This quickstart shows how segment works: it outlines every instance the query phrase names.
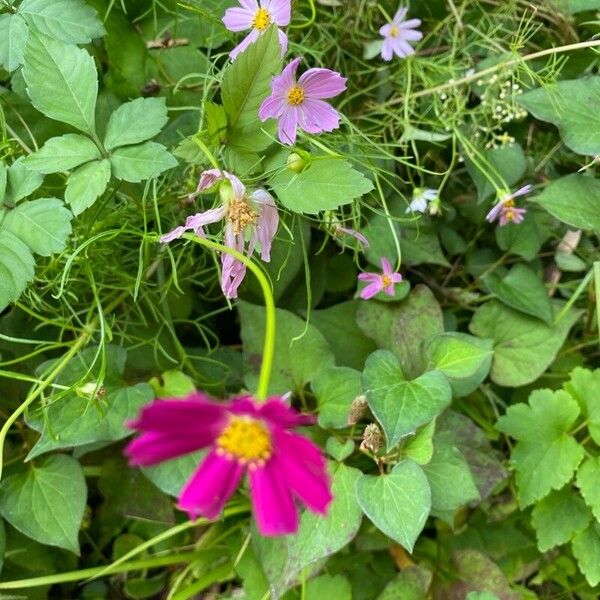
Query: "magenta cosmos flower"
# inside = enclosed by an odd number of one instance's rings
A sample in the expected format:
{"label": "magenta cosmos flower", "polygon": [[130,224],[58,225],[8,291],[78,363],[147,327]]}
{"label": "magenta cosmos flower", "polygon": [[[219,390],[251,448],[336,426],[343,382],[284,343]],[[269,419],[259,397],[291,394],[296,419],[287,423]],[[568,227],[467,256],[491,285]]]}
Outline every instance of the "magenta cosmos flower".
{"label": "magenta cosmos flower", "polygon": [[237,32],[251,30],[241,43],[229,54],[232,61],[251,44],[259,38],[273,23],[277,24],[282,58],[287,50],[287,35],[278,27],[286,27],[291,21],[291,0],[238,0],[240,6],[227,9],[222,20],[229,31]]}
{"label": "magenta cosmos flower", "polygon": [[[203,226],[225,219],[226,223],[224,230],[224,245],[250,257],[259,244],[262,261],[269,262],[272,242],[277,230],[279,221],[278,212],[272,196],[263,189],[258,189],[248,196],[246,188],[237,177],[227,172],[214,169],[202,172],[196,192],[190,195],[191,200],[199,193],[212,187],[222,181],[220,191],[222,204],[218,207],[188,217],[185,224],[178,227],[161,237],[161,243],[167,243],[179,238],[187,231],[193,230],[199,236],[204,236]],[[246,274],[246,266],[226,252],[221,254],[222,265],[221,287],[226,298],[236,298],[238,289]]]}
{"label": "magenta cosmos flower", "polygon": [[274,397],[261,404],[246,396],[237,398],[228,403],[217,403],[200,393],[195,393],[185,399],[157,400],[143,408],[138,419],[128,426],[143,433],[126,447],[125,452],[133,465],[149,466],[205,448],[209,449],[206,457],[179,494],[179,506],[193,518],[200,515],[210,519],[216,519],[244,476],[247,472],[254,513],[259,531],[266,536],[296,533],[298,527],[298,515],[295,500],[302,501],[311,511],[325,515],[332,498],[325,460],[318,447],[308,439],[289,430],[296,427],[313,423],[314,419],[299,413],[286,405],[282,398]]}
{"label": "magenta cosmos flower", "polygon": [[407,42],[422,40],[423,34],[415,28],[421,25],[421,19],[415,19],[405,20],[408,10],[407,8],[400,8],[395,15],[391,23],[389,23],[380,28],[380,33],[384,38],[381,53],[382,58],[387,61],[391,60],[394,54],[401,58],[414,54],[414,48]]}
{"label": "magenta cosmos flower", "polygon": [[523,208],[516,208],[514,198],[528,194],[532,189],[532,185],[527,185],[520,188],[512,194],[507,194],[502,197],[494,207],[490,210],[486,216],[486,220],[491,223],[499,219],[499,226],[504,226],[511,222],[517,224],[522,222],[527,209]]}
{"label": "magenta cosmos flower", "polygon": [[322,68],[310,68],[296,82],[296,72],[302,59],[298,57],[288,64],[279,76],[274,77],[272,81],[272,93],[262,104],[259,111],[260,120],[264,121],[270,118],[277,118],[279,122],[278,135],[281,142],[290,145],[295,144],[298,127],[309,133],[330,132],[339,127],[340,114],[324,100],[338,95],[346,89],[346,79],[336,72]]}
{"label": "magenta cosmos flower", "polygon": [[383,291],[389,296],[393,296],[395,292],[395,285],[403,281],[402,274],[393,271],[390,261],[386,257],[381,258],[382,274],[372,273],[359,273],[358,280],[368,282],[368,285],[363,288],[360,293],[360,297],[365,300],[371,299],[379,293]]}

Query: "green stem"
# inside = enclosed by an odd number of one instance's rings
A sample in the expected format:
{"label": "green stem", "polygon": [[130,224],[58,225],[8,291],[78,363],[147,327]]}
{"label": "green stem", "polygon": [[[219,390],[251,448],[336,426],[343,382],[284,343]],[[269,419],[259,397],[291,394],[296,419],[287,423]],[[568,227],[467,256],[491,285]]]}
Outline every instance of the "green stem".
{"label": "green stem", "polygon": [[305,22],[300,24],[291,24],[287,27],[290,29],[301,29],[306,28],[310,26],[315,22],[316,18],[316,8],[314,0],[309,0],[311,11],[311,15],[309,19]]}
{"label": "green stem", "polygon": [[263,401],[267,399],[270,378],[271,374],[274,354],[275,338],[275,305],[271,287],[264,273],[260,267],[249,258],[237,251],[219,243],[202,238],[190,233],[186,233],[183,237],[189,240],[202,245],[210,249],[229,254],[244,264],[256,277],[262,290],[264,298],[266,312],[265,335],[262,361],[257,390],[255,396],[258,401]]}
{"label": "green stem", "polygon": [[208,147],[200,137],[200,133],[193,136],[193,139],[196,144],[202,151],[209,161],[214,168],[220,171],[220,167],[216,159]]}
{"label": "green stem", "polygon": [[600,341],[600,261],[594,261],[593,265],[595,284],[595,294],[597,325],[599,337],[599,343]]}

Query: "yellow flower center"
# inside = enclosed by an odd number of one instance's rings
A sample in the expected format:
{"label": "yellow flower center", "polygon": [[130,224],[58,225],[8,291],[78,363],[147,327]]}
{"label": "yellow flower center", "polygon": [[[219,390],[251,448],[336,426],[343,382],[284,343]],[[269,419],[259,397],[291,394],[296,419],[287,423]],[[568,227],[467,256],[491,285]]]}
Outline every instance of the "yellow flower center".
{"label": "yellow flower center", "polygon": [[304,90],[299,86],[294,86],[289,90],[288,95],[288,103],[295,106],[303,103],[305,98]]}
{"label": "yellow flower center", "polygon": [[224,455],[237,459],[242,464],[250,463],[250,466],[260,466],[272,456],[272,446],[270,434],[265,425],[260,421],[247,417],[235,417],[231,418],[227,426],[216,440],[217,454]]}
{"label": "yellow flower center", "polygon": [[232,226],[233,230],[236,235],[242,233],[248,225],[251,225],[256,223],[258,216],[257,212],[248,201],[246,198],[234,198],[229,204],[227,217]]}
{"label": "yellow flower center", "polygon": [[260,8],[256,13],[253,20],[253,27],[260,31],[264,31],[270,26],[271,22],[271,16],[269,12],[264,8]]}
{"label": "yellow flower center", "polygon": [[390,36],[395,38],[399,35],[399,31],[398,27],[394,26],[392,26],[390,30]]}
{"label": "yellow flower center", "polygon": [[381,278],[383,287],[387,287],[391,285],[392,284],[392,280],[390,276],[388,275],[382,275]]}
{"label": "yellow flower center", "polygon": [[513,223],[518,213],[514,210],[515,204],[514,200],[511,198],[509,198],[503,202],[503,215],[506,220]]}

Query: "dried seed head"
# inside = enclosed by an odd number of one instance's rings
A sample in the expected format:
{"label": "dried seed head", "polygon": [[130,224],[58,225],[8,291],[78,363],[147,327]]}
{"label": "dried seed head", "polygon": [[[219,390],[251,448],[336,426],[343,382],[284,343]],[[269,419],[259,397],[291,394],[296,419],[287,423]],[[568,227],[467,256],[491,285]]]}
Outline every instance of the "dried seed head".
{"label": "dried seed head", "polygon": [[357,424],[365,414],[367,410],[368,406],[367,400],[365,395],[361,394],[353,400],[349,411],[347,423],[351,426]]}
{"label": "dried seed head", "polygon": [[373,423],[367,425],[363,434],[363,440],[360,447],[363,451],[368,451],[374,454],[378,453],[382,446],[383,440],[382,433],[377,424]]}

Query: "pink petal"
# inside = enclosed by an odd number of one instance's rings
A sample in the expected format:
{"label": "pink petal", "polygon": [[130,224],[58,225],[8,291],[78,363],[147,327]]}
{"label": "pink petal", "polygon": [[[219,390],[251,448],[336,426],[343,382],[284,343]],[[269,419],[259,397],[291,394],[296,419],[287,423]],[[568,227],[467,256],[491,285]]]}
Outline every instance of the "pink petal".
{"label": "pink petal", "polygon": [[503,209],[503,202],[499,202],[487,213],[486,218],[486,220],[491,223],[492,222],[496,220],[500,215]]}
{"label": "pink petal", "polygon": [[272,242],[278,229],[279,219],[278,211],[275,205],[273,198],[264,190],[258,189],[252,195],[250,199],[262,205],[254,235],[261,246],[261,259],[266,262],[270,262],[270,253]]}
{"label": "pink petal", "polygon": [[300,107],[300,116],[299,123],[302,129],[310,133],[330,132],[339,127],[340,119],[339,113],[331,106],[322,100],[312,99],[307,99]]}
{"label": "pink petal", "polygon": [[229,31],[236,32],[247,30],[252,27],[255,11],[250,11],[246,9],[237,7],[227,9],[222,20],[225,26]]}
{"label": "pink petal", "polygon": [[368,300],[375,296],[382,291],[382,287],[380,281],[370,284],[361,290],[360,297],[365,300]]}
{"label": "pink petal", "polygon": [[531,192],[533,188],[532,184],[528,184],[520,188],[513,193],[508,196],[514,198],[525,195]]}
{"label": "pink petal", "polygon": [[191,519],[201,515],[209,519],[214,519],[218,517],[226,503],[237,487],[245,469],[238,461],[217,455],[216,451],[211,451],[207,456],[194,475],[183,488],[179,498],[179,507],[189,513]]}
{"label": "pink petal", "polygon": [[298,515],[291,491],[287,484],[285,473],[276,460],[270,459],[264,467],[259,467],[249,470],[250,488],[254,513],[260,533],[265,536],[275,536],[295,533],[298,529]]}
{"label": "pink petal", "polygon": [[392,283],[384,288],[384,292],[389,296],[393,296],[395,292],[395,287],[393,283]]}
{"label": "pink petal", "polygon": [[279,117],[278,134],[279,138],[282,143],[288,145],[292,145],[296,142],[298,122],[298,111],[296,107],[288,107],[284,113]]}
{"label": "pink petal", "polygon": [[168,460],[191,453],[211,445],[221,429],[211,432],[207,429],[202,435],[181,435],[181,432],[176,435],[172,433],[163,433],[153,432],[145,433],[136,438],[125,447],[124,452],[131,465],[142,466],[150,466]]}
{"label": "pink petal", "polygon": [[253,29],[230,53],[230,57],[232,61],[236,59],[239,54],[243,52],[254,42],[260,37],[260,33],[257,29]]}
{"label": "pink petal", "polygon": [[372,283],[379,282],[381,278],[381,276],[375,273],[367,272],[362,272],[364,273],[359,273],[358,278],[361,281],[367,281]]}
{"label": "pink petal", "polygon": [[401,283],[403,280],[403,276],[399,273],[393,273],[389,275],[390,278],[393,283]]}
{"label": "pink petal", "polygon": [[382,270],[385,275],[389,275],[393,273],[394,272],[391,265],[390,261],[385,257],[382,257],[380,263],[381,261],[381,264]]}
{"label": "pink petal", "polygon": [[257,0],[238,0],[240,5],[247,10],[251,12],[254,14],[258,11],[259,7]]}
{"label": "pink petal", "polygon": [[186,220],[185,229],[192,230],[199,235],[203,235],[202,227],[209,224],[220,221],[224,218],[226,210],[222,205],[218,207],[204,212],[189,216]]}
{"label": "pink petal", "polygon": [[272,93],[275,95],[282,96],[287,98],[287,94],[290,88],[294,87],[296,83],[296,73],[299,65],[303,58],[297,58],[293,60],[285,67],[280,75],[273,78],[271,83],[272,89]]}
{"label": "pink petal", "polygon": [[281,116],[287,107],[287,102],[284,96],[271,95],[264,100],[261,105],[259,111],[259,117],[263,122],[269,118],[276,118]]}
{"label": "pink petal", "polygon": [[285,26],[289,25],[291,18],[291,0],[262,0],[262,6],[269,11],[273,21],[279,26]]}
{"label": "pink petal", "polygon": [[336,72],[328,69],[320,68],[311,68],[304,73],[298,81],[298,85],[303,88],[307,99],[325,99],[334,97],[343,92],[346,88],[346,79]]}
{"label": "pink petal", "polygon": [[[237,291],[245,276],[246,272],[246,266],[230,254],[223,253],[221,259],[222,263],[221,286],[224,295],[228,298],[237,298]],[[231,226],[228,224],[225,229],[224,241],[225,245],[239,252],[243,252],[244,248],[244,239],[243,234],[235,234]]]}
{"label": "pink petal", "polygon": [[348,235],[354,238],[367,249],[370,245],[368,239],[364,235],[357,231],[353,229],[339,226],[336,227],[337,231],[344,234]]}
{"label": "pink petal", "polygon": [[181,238],[186,231],[186,227],[182,226],[179,226],[174,229],[160,237],[160,243],[168,243],[176,239]]}
{"label": "pink petal", "polygon": [[286,34],[280,29],[278,29],[278,33],[279,41],[281,49],[281,58],[283,58],[287,52],[288,46],[288,39]]}

